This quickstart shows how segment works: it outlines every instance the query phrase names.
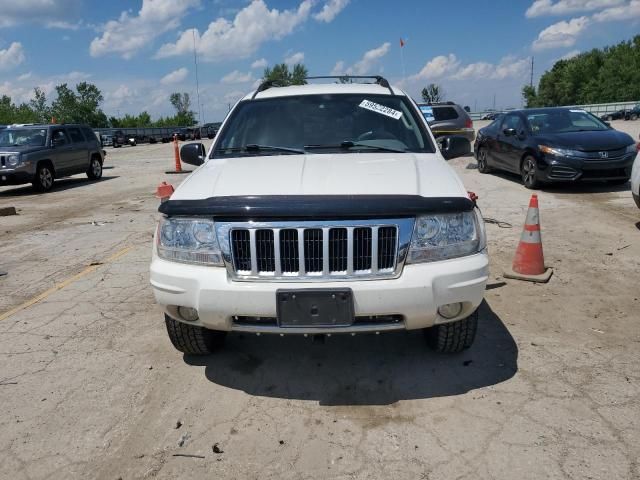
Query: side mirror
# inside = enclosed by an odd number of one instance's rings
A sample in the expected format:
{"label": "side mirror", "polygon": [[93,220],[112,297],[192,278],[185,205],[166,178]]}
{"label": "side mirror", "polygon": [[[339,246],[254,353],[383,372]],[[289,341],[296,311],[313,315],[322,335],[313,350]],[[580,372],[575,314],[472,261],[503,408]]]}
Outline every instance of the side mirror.
{"label": "side mirror", "polygon": [[471,145],[468,139],[462,136],[444,136],[437,139],[441,153],[446,160],[448,160],[467,155],[471,152]]}
{"label": "side mirror", "polygon": [[512,136],[516,135],[516,130],[513,128],[507,128],[503,130],[503,134],[506,136]]}
{"label": "side mirror", "polygon": [[182,162],[193,165],[198,166],[202,165],[204,163],[206,155],[206,151],[204,145],[201,143],[189,143],[182,146],[180,151],[180,155]]}

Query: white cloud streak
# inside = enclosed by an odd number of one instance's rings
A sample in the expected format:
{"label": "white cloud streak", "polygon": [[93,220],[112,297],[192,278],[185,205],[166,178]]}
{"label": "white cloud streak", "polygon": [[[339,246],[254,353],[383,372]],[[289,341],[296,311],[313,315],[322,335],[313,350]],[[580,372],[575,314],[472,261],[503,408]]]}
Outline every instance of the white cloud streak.
{"label": "white cloud streak", "polygon": [[337,15],[350,3],[350,0],[330,0],[326,2],[321,11],[313,15],[314,19],[321,22],[329,23],[334,20]]}
{"label": "white cloud streak", "polygon": [[0,71],[5,71],[10,70],[16,67],[24,62],[26,58],[22,44],[19,42],[12,42],[10,46],[5,49],[0,49]]}
{"label": "white cloud streak", "polygon": [[183,82],[186,78],[188,74],[188,68],[183,67],[169,73],[163,77],[159,82],[164,85],[168,85],[177,84]]}
{"label": "white cloud streak", "polygon": [[243,73],[237,70],[235,70],[227,74],[219,81],[224,84],[233,84],[253,82],[254,78],[252,72]]}
{"label": "white cloud streak", "polygon": [[284,59],[284,63],[288,65],[293,65],[304,62],[305,54],[302,52],[296,52],[289,56],[288,56]]}
{"label": "white cloud streak", "polygon": [[266,59],[265,58],[261,58],[261,59],[256,60],[251,64],[251,68],[254,69],[258,69],[267,67],[268,63]]}
{"label": "white cloud streak", "polygon": [[555,2],[552,0],[535,0],[531,6],[527,10],[525,14],[526,18],[533,18],[543,16],[558,16],[583,12],[599,10],[610,7],[621,5],[625,0],[559,0]]}

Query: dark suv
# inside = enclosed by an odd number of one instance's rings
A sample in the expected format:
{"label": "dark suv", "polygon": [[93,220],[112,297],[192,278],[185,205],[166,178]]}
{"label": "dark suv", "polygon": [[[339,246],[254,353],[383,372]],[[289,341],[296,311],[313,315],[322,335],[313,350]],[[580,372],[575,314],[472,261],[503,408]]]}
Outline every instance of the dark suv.
{"label": "dark suv", "polygon": [[445,102],[441,103],[423,103],[418,105],[422,113],[430,127],[435,137],[454,135],[458,135],[463,136],[468,139],[471,144],[474,140],[475,136],[472,119],[462,107],[452,102]]}
{"label": "dark suv", "polygon": [[0,131],[0,185],[17,185],[31,182],[35,190],[43,192],[51,190],[55,179],[84,172],[91,179],[101,179],[105,153],[92,129],[85,125],[64,124],[64,125],[31,124],[27,125],[11,125]]}

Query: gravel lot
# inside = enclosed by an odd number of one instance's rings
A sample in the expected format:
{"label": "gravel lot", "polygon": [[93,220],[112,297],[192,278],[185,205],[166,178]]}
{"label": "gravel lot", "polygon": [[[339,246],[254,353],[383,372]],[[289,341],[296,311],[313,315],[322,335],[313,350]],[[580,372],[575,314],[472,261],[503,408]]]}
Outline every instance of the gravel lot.
{"label": "gravel lot", "polygon": [[[59,181],[51,194],[35,195],[28,186],[0,188],[0,206],[16,206],[20,215],[0,218],[0,269],[10,272],[0,280],[0,479],[88,478],[107,479],[155,478],[526,479],[640,479],[640,268],[640,215],[627,186],[583,185],[538,191],[546,262],[556,271],[546,286],[503,279],[501,273],[512,261],[531,194],[512,175],[480,175],[471,156],[451,161],[470,191],[476,191],[484,215],[513,226],[487,225],[491,258],[491,275],[475,346],[461,355],[444,357],[426,350],[420,332],[332,338],[322,346],[301,338],[230,336],[226,349],[208,358],[184,357],[171,347],[148,283],[151,236],[157,215],[156,185],[163,179],[177,184],[181,177],[163,174],[172,167],[172,146],[159,144],[108,150],[104,180],[94,184],[79,176]],[[640,122],[613,122],[638,139]]]}

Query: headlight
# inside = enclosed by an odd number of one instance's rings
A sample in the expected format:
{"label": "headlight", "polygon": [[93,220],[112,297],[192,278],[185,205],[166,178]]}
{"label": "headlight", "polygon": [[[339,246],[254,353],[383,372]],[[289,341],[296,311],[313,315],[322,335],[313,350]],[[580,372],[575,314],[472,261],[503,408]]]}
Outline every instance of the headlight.
{"label": "headlight", "polygon": [[633,144],[628,145],[625,151],[625,154],[634,153],[636,153],[638,150],[638,145],[636,145],[635,143]]}
{"label": "headlight", "polygon": [[205,219],[163,218],[159,224],[157,235],[157,245],[159,258],[178,262],[217,266],[223,266],[222,258],[213,221]]}
{"label": "headlight", "polygon": [[552,147],[547,146],[543,145],[538,145],[539,148],[543,153],[552,155],[561,156],[575,156],[575,152],[574,152],[570,150]]}
{"label": "headlight", "polygon": [[417,217],[407,260],[408,263],[417,263],[441,260],[469,255],[479,252],[486,247],[486,240],[483,221],[478,209],[473,211],[450,214],[429,215]]}
{"label": "headlight", "polygon": [[20,155],[19,154],[15,154],[13,155],[9,155],[7,158],[7,164],[10,166],[15,166],[19,163],[20,159]]}

